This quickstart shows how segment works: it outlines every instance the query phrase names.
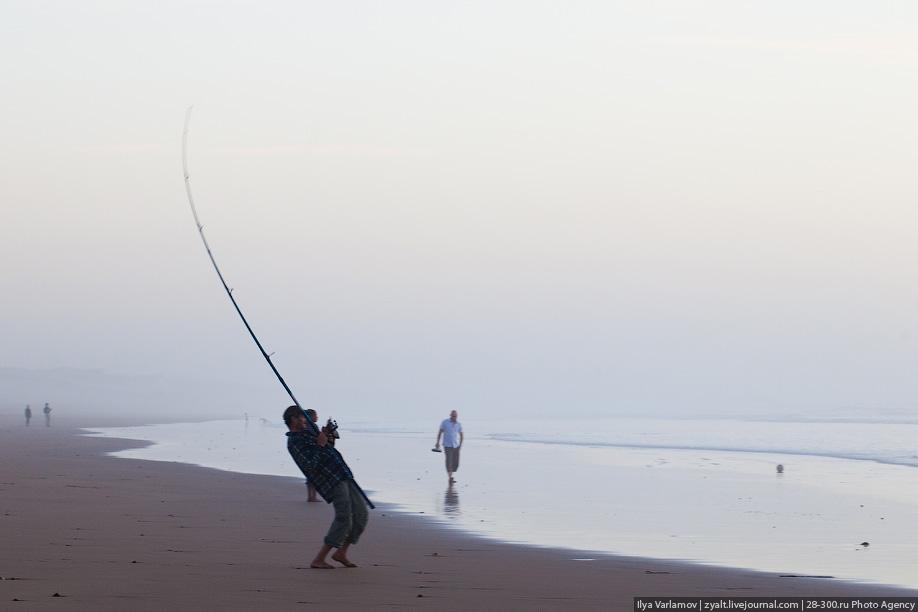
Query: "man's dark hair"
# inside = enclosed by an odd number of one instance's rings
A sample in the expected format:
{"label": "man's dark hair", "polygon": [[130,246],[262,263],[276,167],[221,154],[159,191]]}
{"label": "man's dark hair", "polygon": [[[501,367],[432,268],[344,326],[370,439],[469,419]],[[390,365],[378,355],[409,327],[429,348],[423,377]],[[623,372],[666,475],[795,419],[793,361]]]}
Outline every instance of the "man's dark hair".
{"label": "man's dark hair", "polygon": [[294,405],[287,408],[283,414],[283,418],[285,423],[289,428],[290,425],[290,421],[293,416],[297,414],[302,414],[302,409],[298,406]]}

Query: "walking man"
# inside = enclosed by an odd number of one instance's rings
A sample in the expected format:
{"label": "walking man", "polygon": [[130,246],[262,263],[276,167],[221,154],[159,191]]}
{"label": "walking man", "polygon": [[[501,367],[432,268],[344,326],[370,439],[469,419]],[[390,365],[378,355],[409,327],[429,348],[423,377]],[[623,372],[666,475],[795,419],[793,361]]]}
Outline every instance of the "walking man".
{"label": "walking man", "polygon": [[458,470],[459,462],[460,449],[463,442],[463,433],[461,424],[457,420],[457,413],[454,409],[450,414],[450,417],[442,422],[438,433],[435,448],[439,450],[441,437],[442,435],[445,454],[446,469],[450,483],[454,483],[453,473]]}

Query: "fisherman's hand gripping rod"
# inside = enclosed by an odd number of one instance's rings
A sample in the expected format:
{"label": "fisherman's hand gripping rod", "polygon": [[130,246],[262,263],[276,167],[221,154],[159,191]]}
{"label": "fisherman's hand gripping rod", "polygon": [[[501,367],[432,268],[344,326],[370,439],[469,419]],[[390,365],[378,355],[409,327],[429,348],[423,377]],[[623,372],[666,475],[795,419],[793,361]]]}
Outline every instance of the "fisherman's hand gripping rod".
{"label": "fisherman's hand gripping rod", "polygon": [[[232,294],[232,290],[228,287],[218,266],[204,234],[202,225],[197,212],[191,190],[187,161],[187,140],[189,128],[190,118],[193,107],[189,107],[186,112],[182,142],[182,160],[185,186],[188,199],[198,231],[210,259],[223,287],[249,333],[262,355],[269,365],[277,378],[296,406],[303,410],[293,393],[273,363],[270,356],[262,346],[238,305]],[[316,424],[307,416],[306,421],[317,436],[320,432]],[[375,507],[360,487],[356,486],[371,509]]]}

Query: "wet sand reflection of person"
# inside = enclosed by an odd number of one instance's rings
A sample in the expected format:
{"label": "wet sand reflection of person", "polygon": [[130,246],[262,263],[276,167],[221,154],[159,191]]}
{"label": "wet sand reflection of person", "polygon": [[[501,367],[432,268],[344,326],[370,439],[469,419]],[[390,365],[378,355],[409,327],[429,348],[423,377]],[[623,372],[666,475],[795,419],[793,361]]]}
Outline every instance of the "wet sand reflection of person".
{"label": "wet sand reflection of person", "polygon": [[457,515],[461,514],[459,503],[459,496],[452,482],[449,484],[445,494],[443,508],[443,513],[446,515]]}

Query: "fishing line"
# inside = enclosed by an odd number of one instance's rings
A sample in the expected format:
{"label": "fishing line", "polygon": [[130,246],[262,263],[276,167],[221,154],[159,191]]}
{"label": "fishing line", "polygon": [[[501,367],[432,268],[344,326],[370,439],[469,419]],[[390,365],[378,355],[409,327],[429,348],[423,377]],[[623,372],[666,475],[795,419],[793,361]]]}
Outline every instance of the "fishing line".
{"label": "fishing line", "polygon": [[[272,361],[270,356],[265,350],[246,319],[232,294],[233,290],[229,288],[216,262],[203,231],[203,226],[199,218],[191,191],[187,160],[187,140],[192,107],[187,108],[184,124],[182,143],[182,160],[185,186],[188,199],[199,234],[215,270],[229,298],[262,355],[269,365],[277,378],[297,407],[303,410],[300,404]],[[359,491],[371,509],[375,507],[357,483],[352,480]],[[306,421],[317,436],[319,433],[319,427],[307,416]],[[343,459],[337,451],[331,446],[330,451],[337,455],[343,464]]]}

